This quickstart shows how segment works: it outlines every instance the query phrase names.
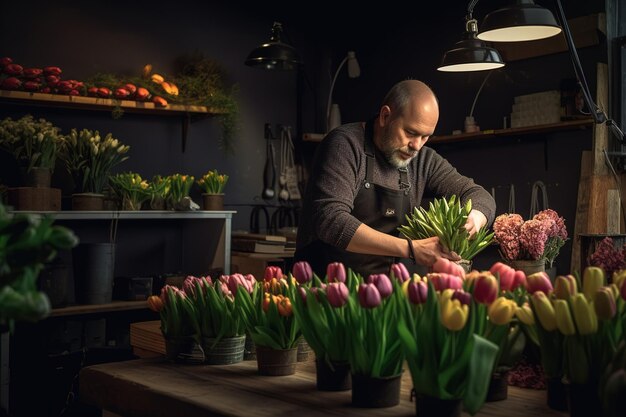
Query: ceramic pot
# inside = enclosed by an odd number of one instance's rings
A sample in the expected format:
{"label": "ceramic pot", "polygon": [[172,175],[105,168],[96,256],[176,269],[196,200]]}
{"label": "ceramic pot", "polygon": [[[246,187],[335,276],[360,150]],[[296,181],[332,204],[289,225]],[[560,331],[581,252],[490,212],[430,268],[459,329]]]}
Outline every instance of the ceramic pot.
{"label": "ceramic pot", "polygon": [[202,193],[203,208],[204,210],[221,211],[224,209],[224,204],[223,206],[224,198],[224,194],[212,194]]}

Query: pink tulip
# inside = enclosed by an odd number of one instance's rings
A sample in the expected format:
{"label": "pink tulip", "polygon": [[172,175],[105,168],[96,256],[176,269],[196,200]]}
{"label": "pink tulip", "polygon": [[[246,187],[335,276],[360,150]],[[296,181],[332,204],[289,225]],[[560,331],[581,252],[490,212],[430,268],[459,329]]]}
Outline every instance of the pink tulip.
{"label": "pink tulip", "polygon": [[283,273],[281,268],[277,266],[267,266],[265,269],[264,277],[264,281],[268,282],[272,280],[272,278],[277,278],[275,279],[279,280],[283,278]]}
{"label": "pink tulip", "polygon": [[519,270],[516,270],[515,272],[513,286],[512,285],[512,290],[514,290],[519,287],[527,288],[527,280],[526,275],[523,271]]}
{"label": "pink tulip", "polygon": [[527,277],[527,289],[530,294],[533,294],[537,291],[541,291],[546,294],[552,293],[553,287],[548,275],[545,271],[541,271],[532,274]]}
{"label": "pink tulip", "polygon": [[465,278],[465,272],[462,267],[458,264],[449,260],[450,259],[440,257],[436,259],[435,263],[432,266],[432,271],[436,273],[445,273],[457,276],[461,278]]}
{"label": "pink tulip", "polygon": [[500,285],[501,290],[506,291],[512,291],[515,278],[515,270],[511,267],[501,262],[495,262],[489,270],[492,274],[496,275],[497,273],[499,279]]}
{"label": "pink tulip", "polygon": [[412,281],[408,283],[407,289],[409,301],[413,304],[420,305],[418,304],[423,304],[426,302],[428,293],[428,287],[426,282],[420,281]]}
{"label": "pink tulip", "polygon": [[381,304],[382,299],[379,291],[375,285],[370,283],[363,283],[359,285],[358,291],[358,295],[359,301],[361,306],[365,308],[374,308]]}
{"label": "pink tulip", "polygon": [[343,264],[339,262],[332,262],[327,265],[327,282],[345,282],[346,278],[346,273],[345,268]]}
{"label": "pink tulip", "polygon": [[[488,305],[494,302],[498,295],[498,284],[495,277],[490,273],[483,273],[474,281],[474,285],[473,294],[475,300],[479,303]],[[510,274],[511,279],[514,274]]]}
{"label": "pink tulip", "polygon": [[430,273],[426,275],[427,279],[432,281],[434,286],[437,291],[442,291],[446,289],[461,289],[463,284],[463,279],[458,276],[445,273]]}
{"label": "pink tulip", "polygon": [[334,307],[340,307],[346,304],[349,296],[349,291],[346,285],[342,282],[332,282],[327,285],[326,290],[326,294],[330,305]]}
{"label": "pink tulip", "polygon": [[313,272],[310,264],[306,261],[299,261],[294,264],[292,268],[292,273],[298,283],[303,284],[311,281],[313,276]]}
{"label": "pink tulip", "polygon": [[366,282],[369,283],[374,284],[379,291],[380,295],[383,299],[389,297],[393,291],[393,287],[391,281],[387,275],[383,274],[373,274],[368,277]]}
{"label": "pink tulip", "polygon": [[395,263],[391,265],[390,271],[390,275],[402,283],[410,279],[410,275],[405,265],[401,263]]}

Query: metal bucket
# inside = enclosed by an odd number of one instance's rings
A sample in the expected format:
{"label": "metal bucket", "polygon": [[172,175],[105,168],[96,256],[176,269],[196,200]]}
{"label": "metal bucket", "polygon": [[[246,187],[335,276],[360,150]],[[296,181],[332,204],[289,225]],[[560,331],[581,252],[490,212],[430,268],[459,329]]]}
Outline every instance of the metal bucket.
{"label": "metal bucket", "polygon": [[202,340],[202,347],[205,353],[205,363],[211,365],[224,365],[237,363],[242,361],[244,356],[244,351],[246,336],[243,335],[237,336],[219,339],[203,337]]}

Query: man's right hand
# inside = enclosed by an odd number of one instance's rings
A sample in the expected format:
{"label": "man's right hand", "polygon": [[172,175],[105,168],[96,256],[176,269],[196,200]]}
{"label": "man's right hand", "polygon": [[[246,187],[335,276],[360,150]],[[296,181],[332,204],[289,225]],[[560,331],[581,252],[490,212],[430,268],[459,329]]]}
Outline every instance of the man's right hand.
{"label": "man's right hand", "polygon": [[414,240],[412,241],[413,245],[416,263],[431,267],[439,257],[445,258],[453,261],[457,261],[461,259],[459,255],[454,252],[447,252],[440,243],[438,237],[430,237],[430,238]]}

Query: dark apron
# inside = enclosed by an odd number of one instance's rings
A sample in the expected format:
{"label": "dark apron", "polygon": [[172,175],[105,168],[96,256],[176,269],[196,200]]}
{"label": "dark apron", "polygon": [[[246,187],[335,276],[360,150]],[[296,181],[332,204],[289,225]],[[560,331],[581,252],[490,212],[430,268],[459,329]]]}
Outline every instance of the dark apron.
{"label": "dark apron", "polygon": [[[397,229],[405,220],[405,215],[410,212],[409,192],[410,186],[406,169],[399,169],[399,179],[400,189],[391,189],[372,182],[375,159],[375,150],[373,140],[373,122],[366,123],[364,146],[366,157],[366,174],[362,185],[355,199],[352,215],[365,224],[380,232],[396,236],[400,235]],[[317,240],[298,250],[293,260],[306,260],[319,277],[323,278],[326,273],[326,267],[329,263],[337,261],[359,273],[365,278],[370,274],[381,273],[389,273],[390,265],[397,259],[393,257],[362,254],[347,251],[328,244],[319,240]]]}

